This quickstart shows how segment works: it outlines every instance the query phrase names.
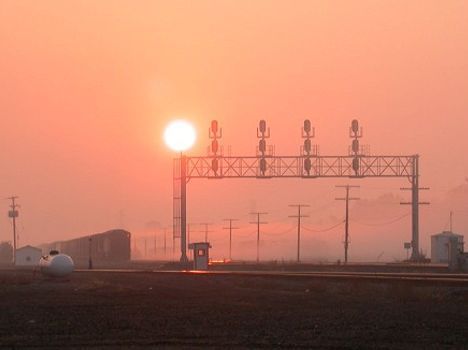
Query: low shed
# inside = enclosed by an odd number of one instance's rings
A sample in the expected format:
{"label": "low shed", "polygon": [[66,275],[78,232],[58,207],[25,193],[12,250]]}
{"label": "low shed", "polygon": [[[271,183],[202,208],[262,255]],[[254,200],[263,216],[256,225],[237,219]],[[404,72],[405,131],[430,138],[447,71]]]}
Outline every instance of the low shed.
{"label": "low shed", "polygon": [[27,245],[16,250],[16,266],[35,266],[39,264],[39,261],[42,255],[42,250],[38,248],[28,245]]}

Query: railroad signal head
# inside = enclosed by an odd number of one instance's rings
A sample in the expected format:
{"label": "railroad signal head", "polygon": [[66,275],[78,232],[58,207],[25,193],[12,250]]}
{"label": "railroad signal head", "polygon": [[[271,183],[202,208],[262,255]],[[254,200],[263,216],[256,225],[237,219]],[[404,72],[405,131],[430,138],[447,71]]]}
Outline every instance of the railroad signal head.
{"label": "railroad signal head", "polygon": [[308,138],[304,140],[304,150],[306,154],[310,154],[312,149],[311,140]]}
{"label": "railroad signal head", "polygon": [[219,145],[217,139],[214,139],[211,144],[211,150],[213,154],[217,154],[219,147]]}
{"label": "railroad signal head", "polygon": [[349,130],[349,136],[352,138],[360,138],[363,136],[362,133],[362,127],[359,126],[359,123],[357,119],[353,119],[351,123],[351,126]]}
{"label": "railroad signal head", "polygon": [[217,120],[212,120],[211,123],[211,130],[213,134],[216,134],[218,130],[218,124]]}
{"label": "railroad signal head", "polygon": [[312,125],[310,120],[309,119],[305,119],[303,123],[302,132],[301,130],[302,138],[311,138],[315,137],[315,129]]}
{"label": "railroad signal head", "polygon": [[306,158],[304,161],[304,168],[306,171],[309,176],[312,167],[312,163],[310,158]]}
{"label": "railroad signal head", "polygon": [[356,154],[358,154],[360,150],[359,144],[359,140],[358,139],[354,139],[352,142],[352,151]]}
{"label": "railroad signal head", "polygon": [[311,124],[310,120],[306,119],[305,121],[304,119],[304,125],[303,127],[305,132],[308,134],[311,132]]}
{"label": "railroad signal head", "polygon": [[265,174],[267,170],[267,162],[265,158],[261,158],[259,162],[260,167],[260,171],[262,175],[266,175]]}
{"label": "railroad signal head", "polygon": [[209,138],[213,139],[217,139],[222,138],[222,128],[219,128],[218,125],[218,121],[216,120],[212,120],[211,123],[209,130],[208,128],[209,134]]}
{"label": "railroad signal head", "polygon": [[353,158],[352,163],[353,170],[354,170],[356,174],[358,174],[360,165],[360,161],[358,157],[354,157],[356,158]]}
{"label": "railroad signal head", "polygon": [[213,158],[212,161],[212,162],[211,166],[214,173],[217,174],[217,173],[219,169],[218,160],[217,158]]}
{"label": "railroad signal head", "polygon": [[266,131],[266,121],[264,120],[260,120],[259,125],[259,129],[261,133],[265,133]]}
{"label": "railroad signal head", "polygon": [[359,123],[357,119],[353,119],[355,120],[352,120],[351,127],[352,132],[356,134],[357,132],[358,134],[359,128]]}

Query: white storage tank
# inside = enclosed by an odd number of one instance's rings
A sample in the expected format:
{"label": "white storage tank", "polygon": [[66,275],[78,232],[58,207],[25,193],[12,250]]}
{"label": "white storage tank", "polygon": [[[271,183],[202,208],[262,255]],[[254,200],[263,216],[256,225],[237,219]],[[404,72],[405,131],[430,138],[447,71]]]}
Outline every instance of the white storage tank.
{"label": "white storage tank", "polygon": [[457,237],[459,244],[458,249],[463,252],[463,235],[458,234],[448,231],[443,231],[442,233],[431,235],[431,263],[449,263],[449,242],[452,237]]}
{"label": "white storage tank", "polygon": [[40,266],[41,272],[45,275],[53,277],[64,277],[72,273],[74,269],[74,263],[71,257],[65,254],[61,254],[57,251],[53,249],[47,256],[43,256],[40,260]]}

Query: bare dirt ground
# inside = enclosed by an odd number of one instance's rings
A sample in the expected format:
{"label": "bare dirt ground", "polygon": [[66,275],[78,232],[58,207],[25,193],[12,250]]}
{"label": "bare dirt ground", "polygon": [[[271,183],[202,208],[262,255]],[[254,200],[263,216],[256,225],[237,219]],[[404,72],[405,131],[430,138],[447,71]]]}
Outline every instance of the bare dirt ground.
{"label": "bare dirt ground", "polygon": [[468,286],[449,287],[395,282],[343,281],[285,277],[158,273],[76,272],[66,281],[50,280],[28,272],[0,271],[0,348],[28,349],[81,348],[104,349],[177,348],[311,348],[330,349],[345,348],[354,349],[373,348],[394,349],[464,349],[468,348]]}

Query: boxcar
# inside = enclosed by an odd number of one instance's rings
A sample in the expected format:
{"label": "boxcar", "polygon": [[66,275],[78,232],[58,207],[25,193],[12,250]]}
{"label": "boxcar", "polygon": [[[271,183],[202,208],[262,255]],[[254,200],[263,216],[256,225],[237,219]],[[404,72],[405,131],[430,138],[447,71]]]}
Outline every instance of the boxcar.
{"label": "boxcar", "polygon": [[90,256],[94,264],[98,264],[105,265],[117,263],[124,263],[130,260],[131,253],[130,249],[131,233],[125,230],[120,229],[117,229],[90,235],[66,241],[59,241],[42,245],[44,255],[51,250],[57,250],[62,253],[70,255],[77,265],[83,265],[88,263]]}

